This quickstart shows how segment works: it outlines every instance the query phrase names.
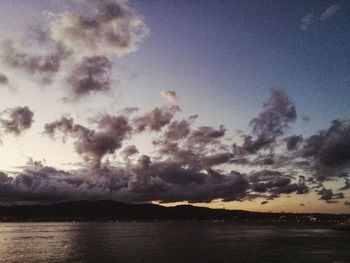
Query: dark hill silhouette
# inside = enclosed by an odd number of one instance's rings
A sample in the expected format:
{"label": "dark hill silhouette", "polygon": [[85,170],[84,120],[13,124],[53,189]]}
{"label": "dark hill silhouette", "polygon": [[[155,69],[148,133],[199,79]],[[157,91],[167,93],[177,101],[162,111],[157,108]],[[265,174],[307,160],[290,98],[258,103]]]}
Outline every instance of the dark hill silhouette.
{"label": "dark hill silhouette", "polygon": [[100,201],[74,201],[45,205],[11,206],[12,207],[0,206],[0,221],[68,221],[75,220],[80,221],[103,220],[219,220],[242,221],[256,221],[279,222],[293,222],[306,223],[315,221],[322,223],[332,221],[332,222],[345,221],[350,215],[318,214],[273,213],[267,213],[253,212],[237,210],[213,209],[188,205],[181,205],[173,207],[165,207],[160,205],[148,204],[130,204],[106,200]]}

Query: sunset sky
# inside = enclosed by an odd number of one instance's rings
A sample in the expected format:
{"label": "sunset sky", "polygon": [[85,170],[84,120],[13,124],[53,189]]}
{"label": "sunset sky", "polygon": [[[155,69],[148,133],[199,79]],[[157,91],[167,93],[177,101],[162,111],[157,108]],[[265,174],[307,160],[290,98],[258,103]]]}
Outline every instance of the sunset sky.
{"label": "sunset sky", "polygon": [[268,211],[350,213],[350,1],[204,1],[180,0],[176,1],[78,0],[2,0],[0,8],[0,204],[48,203],[71,200],[92,200],[109,199],[126,202],[151,202],[172,205],[185,203],[220,208]]}

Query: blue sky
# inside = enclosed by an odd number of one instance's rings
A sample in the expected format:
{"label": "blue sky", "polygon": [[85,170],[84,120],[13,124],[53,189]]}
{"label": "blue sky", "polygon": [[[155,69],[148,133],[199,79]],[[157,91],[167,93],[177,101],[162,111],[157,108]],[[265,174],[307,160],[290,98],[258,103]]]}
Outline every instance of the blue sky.
{"label": "blue sky", "polygon": [[[280,1],[255,1],[251,2],[241,1],[153,1],[149,2],[141,1],[136,3],[145,17],[151,29],[151,35],[145,42],[142,49],[131,58],[135,64],[147,64],[149,69],[146,75],[158,79],[165,79],[162,85],[170,85],[186,103],[195,106],[205,115],[206,109],[215,110],[215,114],[209,115],[210,121],[217,121],[219,115],[224,118],[224,123],[241,121],[235,115],[253,116],[260,109],[261,101],[272,87],[281,88],[287,91],[296,103],[300,115],[310,116],[313,120],[311,124],[316,128],[320,128],[335,118],[344,118],[350,114],[347,99],[350,94],[349,63],[350,48],[348,44],[349,34],[349,4],[332,1],[294,1],[290,2]],[[324,22],[318,18],[330,5],[339,4],[340,8],[334,16]],[[315,15],[315,23],[306,31],[301,29],[302,18],[311,12]]]}

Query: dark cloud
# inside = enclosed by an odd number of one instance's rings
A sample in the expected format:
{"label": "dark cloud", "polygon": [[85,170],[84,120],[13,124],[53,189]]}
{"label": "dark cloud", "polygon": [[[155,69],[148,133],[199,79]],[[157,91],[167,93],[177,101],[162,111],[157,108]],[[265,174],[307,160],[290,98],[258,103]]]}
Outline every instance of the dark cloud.
{"label": "dark cloud", "polygon": [[339,190],[346,190],[350,189],[350,181],[347,177],[345,180],[345,183],[343,187],[339,188]]}
{"label": "dark cloud", "polygon": [[62,60],[63,60],[69,55],[64,48],[57,44],[51,51],[46,54],[34,54],[34,53],[24,49],[21,50],[15,46],[13,40],[9,40],[2,43],[3,53],[3,62],[7,65],[13,68],[20,69],[34,77],[38,77],[40,81],[47,83],[52,81],[53,76],[60,70]]}
{"label": "dark cloud", "polygon": [[300,135],[294,135],[287,137],[284,139],[286,142],[287,149],[290,151],[293,150],[295,150],[298,146],[303,140],[303,137]]}
{"label": "dark cloud", "polygon": [[143,193],[147,200],[159,200],[162,202],[189,201],[190,202],[209,202],[215,199],[221,199],[224,201],[239,200],[245,197],[248,187],[248,183],[245,177],[239,173],[235,172],[226,175],[209,169],[207,173],[201,172],[194,169],[181,167],[174,163],[166,161],[151,163],[146,157],[146,165],[141,166],[147,168],[141,170],[141,177],[136,181],[132,187],[132,191],[137,190],[139,194]]}
{"label": "dark cloud", "polygon": [[2,130],[6,133],[10,133],[15,135],[18,136],[28,129],[32,126],[34,113],[27,107],[20,107],[10,108],[0,113],[0,126]]}
{"label": "dark cloud", "polygon": [[96,10],[90,15],[81,15],[75,12],[66,12],[61,14],[58,19],[51,24],[51,37],[55,40],[63,43],[67,48],[72,50],[79,54],[96,55],[100,55],[113,53],[119,56],[131,53],[137,49],[138,45],[148,34],[148,30],[142,18],[132,6],[126,1],[100,0],[102,1],[88,1],[94,5],[89,10]]}
{"label": "dark cloud", "polygon": [[7,76],[0,72],[0,85],[4,85],[8,84],[9,80],[8,80]]}
{"label": "dark cloud", "polygon": [[178,106],[174,105],[173,106],[169,106],[157,107],[141,116],[134,118],[133,122],[138,132],[144,131],[147,127],[150,131],[159,131],[165,126],[169,124],[174,116],[180,109]]}
{"label": "dark cloud", "polygon": [[97,125],[98,131],[93,130],[78,124],[74,124],[72,118],[63,117],[59,120],[45,125],[45,133],[52,137],[58,132],[62,133],[64,138],[68,136],[75,138],[74,145],[76,152],[82,156],[85,160],[89,162],[95,167],[99,167],[102,158],[107,154],[113,154],[115,150],[120,148],[124,139],[131,130],[126,117],[124,116],[117,116],[103,115],[96,119],[95,121]]}
{"label": "dark cloud", "polygon": [[109,199],[130,202],[144,202],[154,200],[158,200],[162,202],[186,201],[195,202],[209,202],[215,199],[221,199],[225,201],[240,200],[244,197],[249,185],[244,176],[235,172],[226,175],[211,171],[207,173],[201,173],[175,166],[168,163],[151,163],[149,156],[142,156],[135,164],[124,167],[116,167],[105,165],[95,169],[82,169],[68,172],[44,166],[36,167],[28,167],[14,177],[12,177],[0,172],[0,195],[2,203],[19,202],[52,202],[66,200],[77,200],[86,199],[90,200],[103,199]]}
{"label": "dark cloud", "polygon": [[254,118],[250,123],[254,134],[258,136],[269,137],[275,137],[283,134],[284,130],[289,127],[289,122],[295,121],[296,117],[296,111],[294,105],[290,100],[285,92],[281,90],[277,90],[273,89],[271,92],[271,95],[269,99],[263,106],[263,110],[258,117]]}
{"label": "dark cloud", "polygon": [[73,68],[65,80],[69,96],[66,100],[76,100],[89,95],[92,93],[102,92],[106,92],[110,90],[111,84],[110,73],[112,66],[112,64],[107,57],[101,56],[95,56],[91,57],[84,57],[80,62],[73,66]]}
{"label": "dark cloud", "polygon": [[91,177],[87,176],[85,178],[79,174],[74,174],[49,167],[28,167],[14,177],[10,177],[4,174],[0,175],[0,190],[1,201],[4,203],[17,203],[38,202],[42,203],[66,200],[84,199],[90,196],[98,195],[97,190],[102,188]]}
{"label": "dark cloud", "polygon": [[71,133],[73,132],[74,122],[73,118],[69,117],[61,117],[61,119],[55,121],[50,123],[45,124],[44,131],[44,133],[54,139],[58,131],[59,132],[64,136],[64,139]]}
{"label": "dark cloud", "polygon": [[303,157],[310,157],[314,158],[317,162],[325,166],[338,166],[347,163],[350,159],[350,123],[347,121],[334,120],[328,130],[322,130],[317,134],[307,138],[303,147]]}
{"label": "dark cloud", "polygon": [[342,177],[346,168],[349,167],[350,161],[350,123],[347,121],[334,120],[328,130],[322,130],[316,134],[311,136],[305,140],[301,152],[301,157],[305,158],[310,160],[315,171],[315,176],[321,180],[324,180],[330,177]]}
{"label": "dark cloud", "polygon": [[285,92],[281,90],[277,90],[273,89],[271,92],[271,95],[269,99],[263,106],[263,110],[258,117],[251,120],[250,125],[254,134],[259,138],[273,139],[278,136],[283,135],[284,131],[289,127],[289,123],[295,121],[296,117],[297,117],[296,112],[294,105],[290,100]]}
{"label": "dark cloud", "polygon": [[190,118],[186,120],[176,121],[171,122],[168,126],[165,134],[165,138],[168,140],[175,141],[173,140],[178,140],[186,138],[189,134],[191,130],[190,126],[191,126],[194,121],[197,117],[198,116],[191,116]]}
{"label": "dark cloud", "polygon": [[221,140],[225,134],[226,130],[222,125],[218,129],[208,126],[202,126],[192,130],[191,126],[197,117],[198,116],[192,116],[186,120],[178,121],[174,121],[167,125],[167,128],[158,140],[153,141],[153,145],[157,148],[157,152],[161,158],[173,161],[180,165],[189,167],[197,171],[210,169],[214,166],[220,165],[228,162],[234,156],[229,151],[226,146],[221,143]]}
{"label": "dark cloud", "polygon": [[206,144],[218,142],[216,141],[221,138],[225,135],[226,131],[226,130],[222,124],[218,129],[208,126],[202,126],[191,132],[189,136],[188,141],[192,144]]}
{"label": "dark cloud", "polygon": [[250,126],[252,130],[252,135],[243,135],[244,141],[241,147],[235,149],[243,153],[253,154],[262,149],[270,148],[272,144],[275,143],[277,138],[283,135],[286,129],[288,129],[291,122],[295,121],[297,116],[294,104],[288,97],[286,93],[281,90],[277,90],[273,89],[270,96],[269,100],[263,105],[263,110],[258,117],[253,118],[250,122]]}
{"label": "dark cloud", "polygon": [[234,156],[230,153],[225,152],[223,153],[217,153],[203,156],[200,160],[200,167],[203,168],[207,169],[213,166],[219,165],[222,164],[230,162],[228,161]]}
{"label": "dark cloud", "polygon": [[304,194],[309,192],[309,188],[304,181],[300,181],[297,183],[292,183],[292,178],[288,175],[284,174],[279,171],[269,170],[263,170],[251,173],[249,176],[249,181],[251,185],[252,190],[258,193],[266,194],[270,197],[276,198],[281,194],[289,194],[295,192],[298,194]]}
{"label": "dark cloud", "polygon": [[247,135],[248,136],[244,136],[244,141],[241,147],[239,149],[238,147],[240,153],[244,153],[253,154],[263,148],[267,148],[269,146],[274,142],[274,138],[269,138],[259,137],[255,139],[254,140],[253,136]]}
{"label": "dark cloud", "polygon": [[337,199],[342,199],[344,198],[344,194],[340,192],[341,193],[338,193],[334,194],[332,189],[330,189],[322,188],[322,189],[318,191],[318,195],[320,195],[320,200],[324,200],[330,203],[335,202],[337,202]]}

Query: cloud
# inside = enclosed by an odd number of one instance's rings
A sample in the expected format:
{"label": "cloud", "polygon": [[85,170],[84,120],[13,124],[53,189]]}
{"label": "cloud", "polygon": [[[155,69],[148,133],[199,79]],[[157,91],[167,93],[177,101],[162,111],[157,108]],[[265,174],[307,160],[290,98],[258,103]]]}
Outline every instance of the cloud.
{"label": "cloud", "polygon": [[80,62],[73,66],[72,70],[66,78],[65,81],[69,96],[70,97],[64,98],[69,101],[73,101],[78,100],[91,94],[92,93],[98,93],[96,92],[104,93],[110,90],[111,86],[110,71],[111,73],[112,64],[108,58],[103,56],[94,56],[92,57],[84,57]]}
{"label": "cloud", "polygon": [[8,78],[7,77],[7,76],[0,72],[0,85],[7,85],[9,82]]}
{"label": "cloud", "polygon": [[290,124],[296,120],[297,115],[294,103],[290,100],[285,92],[281,90],[272,89],[269,100],[263,105],[263,109],[261,113],[250,121],[250,126],[252,130],[252,135],[243,135],[244,140],[242,146],[234,146],[235,150],[243,154],[255,154],[258,150],[269,148],[275,143],[277,138],[283,135],[286,130],[288,129]]}
{"label": "cloud", "polygon": [[0,128],[4,131],[2,132],[13,134],[17,136],[21,135],[24,131],[28,129],[32,126],[34,113],[27,107],[20,107],[10,108],[0,113]]}
{"label": "cloud", "polygon": [[345,183],[343,187],[339,188],[339,190],[346,190],[350,189],[350,181],[347,177],[345,180]]}
{"label": "cloud", "polygon": [[218,129],[210,126],[200,126],[196,128],[191,127],[197,118],[197,114],[186,119],[173,121],[166,126],[162,133],[157,139],[153,141],[153,146],[157,149],[158,159],[166,160],[174,162],[178,165],[191,168],[198,171],[205,170],[212,170],[213,167],[229,162],[233,155],[227,150],[230,148],[223,144],[221,142],[225,135],[226,129],[221,125]]}
{"label": "cloud", "polygon": [[289,127],[289,123],[295,121],[297,116],[295,108],[294,103],[290,100],[285,92],[281,90],[277,90],[273,89],[271,92],[271,95],[269,99],[263,106],[263,110],[258,117],[251,120],[250,125],[255,135],[263,137],[275,137],[283,134],[284,130]]}
{"label": "cloud", "polygon": [[334,194],[332,190],[333,189],[329,189],[323,188],[317,193],[321,196],[320,199],[330,203],[337,202],[338,202],[337,199],[342,199],[344,198],[344,194],[342,193],[338,193]]}
{"label": "cloud", "polygon": [[208,126],[203,126],[199,127],[191,132],[189,135],[188,141],[192,144],[206,144],[216,142],[216,140],[221,138],[225,135],[226,131],[225,127],[222,125],[220,125],[219,129],[216,129],[212,127]]}
{"label": "cloud", "polygon": [[[345,180],[345,185],[339,189],[345,191],[348,187],[347,166],[349,159],[347,154],[350,126],[347,121],[334,120],[330,127],[304,139],[298,135],[284,135],[296,117],[296,111],[293,103],[283,91],[272,91],[270,98],[264,105],[261,113],[250,122],[250,134],[245,134],[243,143],[232,148],[231,142],[226,140],[227,129],[222,125],[218,127],[208,126],[194,126],[197,115],[182,119],[175,119],[175,114],[180,110],[179,106],[171,104],[159,107],[138,116],[130,116],[133,111],[119,115],[101,114],[89,119],[88,125],[77,124],[72,117],[66,116],[45,125],[43,133],[52,138],[71,142],[75,151],[84,161],[83,165],[73,171],[63,171],[32,160],[19,172],[13,176],[1,172],[0,179],[0,195],[3,202],[50,202],[87,199],[91,200],[110,199],[128,202],[146,202],[150,201],[169,202],[187,201],[192,202],[210,202],[217,199],[224,201],[240,201],[261,198],[267,201],[286,196],[316,192],[322,200],[332,204],[343,198],[344,194],[324,187],[322,182],[327,179],[342,176]],[[2,113],[0,117],[3,129],[17,135],[30,127],[32,117],[30,109],[20,110],[10,109]],[[133,137],[146,130],[155,132],[152,156],[144,155],[135,145],[131,144]],[[248,140],[255,146],[255,151],[248,151]],[[263,146],[256,147],[261,142],[268,142]],[[235,169],[235,165],[244,167],[244,169]]]}
{"label": "cloud", "polygon": [[[311,28],[316,24],[317,26],[317,21],[318,15],[317,17],[312,13],[308,13],[310,14],[306,14],[301,20],[301,23],[300,28],[305,31],[307,31]],[[333,5],[329,7],[319,16],[319,18],[321,21],[325,21],[330,19],[336,15],[336,14],[340,9],[340,5]]]}
{"label": "cloud", "polygon": [[166,99],[169,104],[177,104],[176,93],[175,91],[169,90],[165,90],[161,92],[162,97]]}
{"label": "cloud", "polygon": [[183,139],[189,135],[191,129],[190,128],[191,125],[197,116],[192,116],[194,117],[190,117],[188,120],[174,121],[169,124],[165,133],[165,136],[166,140],[171,140],[171,141]]}
{"label": "cloud", "polygon": [[258,193],[264,194],[265,197],[273,198],[277,198],[281,194],[289,194],[295,192],[298,194],[304,194],[309,192],[309,188],[306,185],[304,181],[300,181],[297,183],[293,183],[291,177],[279,171],[269,170],[262,170],[260,171],[251,173],[248,178],[251,185],[252,190]]}
{"label": "cloud", "polygon": [[68,135],[73,132],[74,125],[74,121],[73,118],[69,117],[61,117],[61,119],[50,123],[45,124],[44,131],[44,133],[54,139],[57,132],[61,132],[64,137],[62,138],[65,140],[67,135]]}
{"label": "cloud", "polygon": [[293,135],[285,138],[287,148],[289,151],[294,150],[296,149],[303,140],[303,137],[300,135]]}
{"label": "cloud", "polygon": [[320,19],[320,20],[324,21],[330,19],[335,16],[335,14],[339,11],[340,7],[340,5],[333,5],[329,7],[321,14]]}
{"label": "cloud", "polygon": [[225,201],[238,200],[244,198],[248,187],[248,183],[243,175],[236,173],[225,175],[218,173],[202,173],[175,166],[170,163],[152,163],[148,156],[141,156],[137,163],[124,167],[117,167],[105,165],[95,169],[81,169],[69,172],[45,166],[28,166],[14,177],[10,177],[4,173],[0,173],[0,195],[2,203],[21,202],[53,202],[65,200],[92,200],[109,199],[130,202],[145,202],[153,200],[164,202],[184,201],[197,202],[209,202],[215,199],[221,198]]}
{"label": "cloud", "polygon": [[135,145],[130,145],[123,149],[123,151],[121,153],[122,158],[123,156],[124,161],[129,161],[130,156],[132,156],[138,153],[139,153],[139,152]]}
{"label": "cloud", "polygon": [[302,30],[306,31],[309,30],[309,29],[314,22],[314,15],[312,13],[305,15],[301,20],[301,26],[300,26]]}
{"label": "cloud", "polygon": [[167,106],[157,107],[141,116],[134,118],[133,122],[136,127],[136,130],[139,132],[143,131],[147,128],[151,131],[159,131],[165,126],[170,123],[170,122],[174,116],[180,109],[179,107],[175,105],[170,105],[172,106]]}
{"label": "cloud", "polygon": [[99,167],[101,163],[101,159],[107,154],[112,154],[121,147],[123,141],[131,130],[131,128],[128,123],[128,119],[124,116],[113,116],[105,114],[95,120],[98,131],[86,127],[78,124],[75,124],[72,118],[63,117],[59,120],[45,125],[44,133],[53,138],[59,133],[63,134],[63,138],[71,137],[75,139],[74,143],[74,147],[77,153],[83,157],[93,167]]}
{"label": "cloud", "polygon": [[54,49],[49,51],[45,54],[37,54],[24,48],[20,48],[15,46],[13,40],[6,40],[2,45],[2,52],[3,62],[8,66],[12,68],[19,69],[28,74],[32,76],[36,77],[42,82],[46,83],[50,83],[55,75],[60,69],[62,61],[70,54],[63,48],[59,45],[55,45]]}
{"label": "cloud", "polygon": [[126,1],[113,1],[103,0],[101,1],[89,2],[94,4],[96,8],[90,8],[95,11],[90,15],[82,15],[75,12],[65,12],[59,15],[58,19],[52,22],[50,28],[52,39],[59,42],[63,43],[68,49],[72,50],[77,54],[84,54],[89,56],[94,55],[103,55],[114,54],[118,56],[126,55],[137,50],[139,43],[147,36],[149,31],[141,15]]}
{"label": "cloud", "polygon": [[315,134],[305,139],[301,153],[302,157],[310,159],[313,161],[314,167],[318,174],[316,175],[319,179],[323,179],[330,177],[342,176],[344,169],[349,166],[350,162],[350,122],[348,121],[334,120],[331,125],[327,130],[322,130]]}

